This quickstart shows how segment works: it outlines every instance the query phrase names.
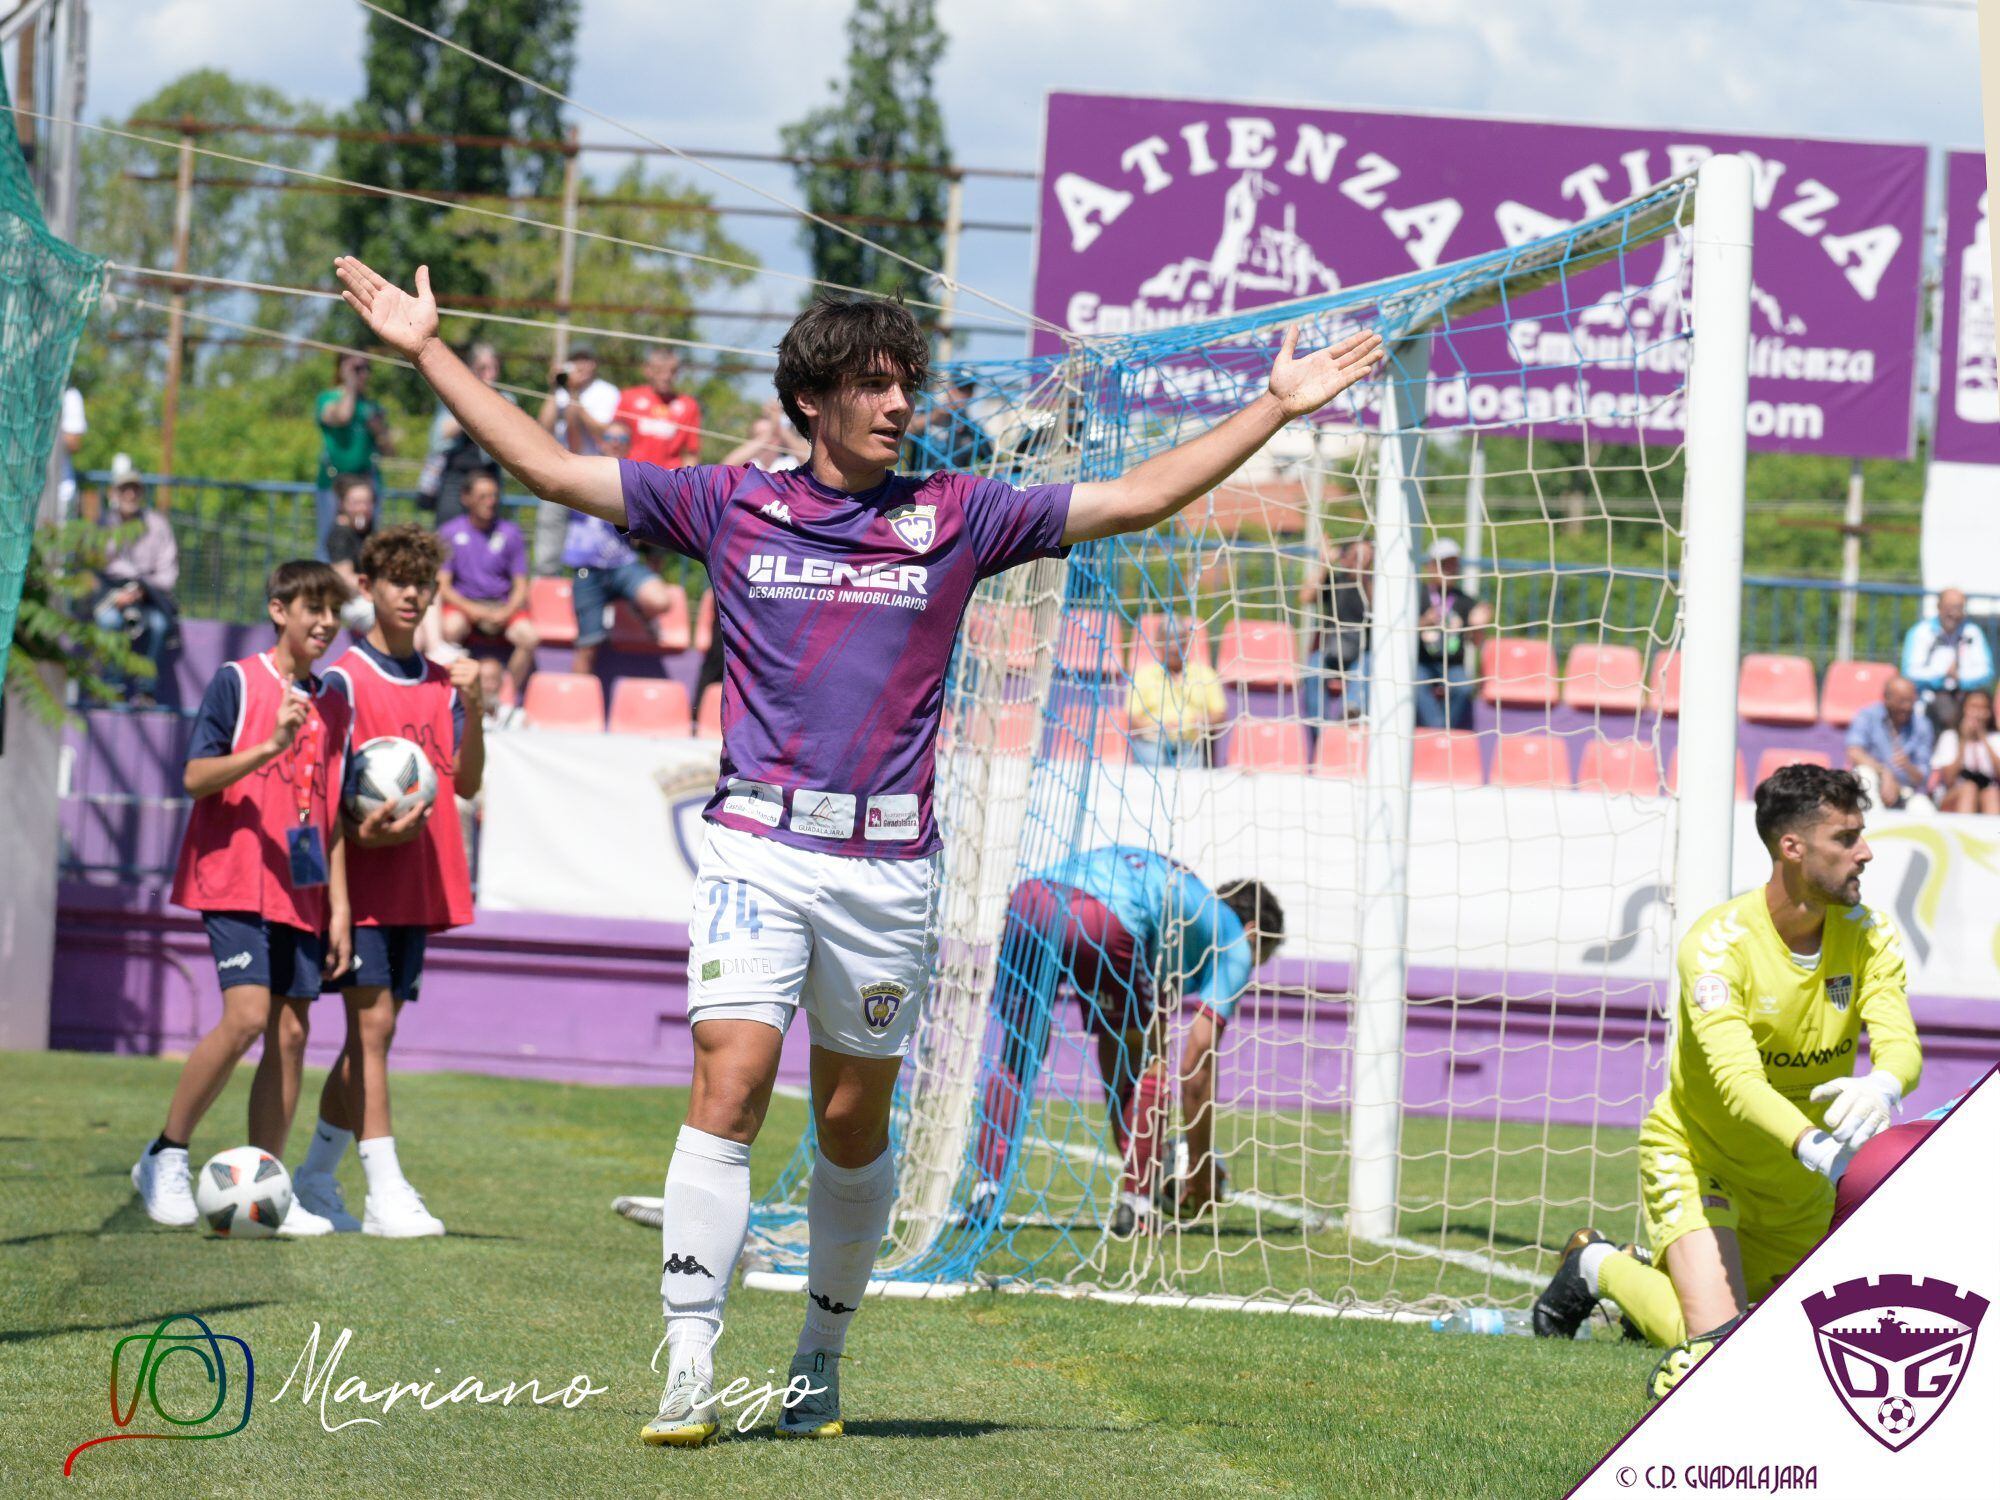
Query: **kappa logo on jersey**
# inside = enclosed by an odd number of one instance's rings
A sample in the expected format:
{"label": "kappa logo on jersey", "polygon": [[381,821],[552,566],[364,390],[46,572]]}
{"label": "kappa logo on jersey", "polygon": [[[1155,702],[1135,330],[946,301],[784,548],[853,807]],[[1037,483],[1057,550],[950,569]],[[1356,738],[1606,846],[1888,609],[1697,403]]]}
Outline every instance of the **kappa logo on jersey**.
{"label": "kappa logo on jersey", "polygon": [[907,504],[885,513],[896,536],[911,550],[920,552],[929,548],[935,539],[937,507],[933,504]]}
{"label": "kappa logo on jersey", "polygon": [[1940,1280],[1905,1274],[1852,1279],[1805,1298],[1802,1309],[1813,1327],[1821,1364],[1838,1399],[1863,1430],[1892,1451],[1900,1451],[1930,1427],[1950,1404],[1970,1363],[1977,1328],[1989,1304],[1988,1299]]}
{"label": "kappa logo on jersey", "polygon": [[1852,997],[1853,979],[1851,975],[1844,974],[1828,977],[1826,981],[1826,998],[1837,1012],[1844,1013],[1848,1010]]}
{"label": "kappa logo on jersey", "polygon": [[793,519],[787,503],[782,500],[774,498],[759,508],[759,513],[779,523],[789,525]]}
{"label": "kappa logo on jersey", "polygon": [[766,586],[787,585],[863,589],[896,593],[927,595],[927,568],[912,564],[873,564],[862,566],[820,558],[796,559],[777,554],[757,553],[747,558],[746,573],[749,584]]}
{"label": "kappa logo on jersey", "polygon": [[893,1022],[909,992],[907,987],[895,981],[880,981],[864,986],[860,991],[863,1019],[872,1031],[885,1031]]}

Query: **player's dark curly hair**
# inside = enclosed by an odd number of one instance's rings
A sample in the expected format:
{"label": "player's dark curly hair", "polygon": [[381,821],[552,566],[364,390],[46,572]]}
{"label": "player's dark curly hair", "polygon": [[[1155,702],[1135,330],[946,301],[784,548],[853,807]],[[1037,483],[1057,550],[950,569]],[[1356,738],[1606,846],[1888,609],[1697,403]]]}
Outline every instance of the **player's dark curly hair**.
{"label": "player's dark curly hair", "polygon": [[364,543],[357,566],[358,574],[371,580],[378,578],[401,584],[435,585],[444,557],[444,546],[436,535],[415,524],[400,524],[376,532]]}
{"label": "player's dark curly hair", "polygon": [[279,564],[267,578],[267,598],[282,605],[289,605],[293,600],[303,597],[314,605],[338,609],[350,597],[346,584],[329,564],[309,559],[296,559]]}
{"label": "player's dark curly hair", "polygon": [[1816,821],[1824,808],[1844,813],[1864,812],[1870,805],[1869,793],[1853,771],[1806,764],[1792,764],[1781,767],[1759,784],[1755,793],[1755,826],[1767,850],[1775,851],[1777,840],[1785,833]]}
{"label": "player's dark curly hair", "polygon": [[801,435],[810,436],[804,415],[796,399],[802,393],[820,395],[837,389],[844,381],[888,367],[912,390],[922,386],[929,376],[930,353],[927,339],[912,313],[900,303],[879,298],[836,299],[824,298],[812,303],[792,324],[780,341],[774,384],[785,413]]}
{"label": "player's dark curly hair", "polygon": [[1254,879],[1243,879],[1223,883],[1216,892],[1219,901],[1238,916],[1246,930],[1255,929],[1263,943],[1274,949],[1282,940],[1285,930],[1284,912],[1274,892],[1262,882]]}

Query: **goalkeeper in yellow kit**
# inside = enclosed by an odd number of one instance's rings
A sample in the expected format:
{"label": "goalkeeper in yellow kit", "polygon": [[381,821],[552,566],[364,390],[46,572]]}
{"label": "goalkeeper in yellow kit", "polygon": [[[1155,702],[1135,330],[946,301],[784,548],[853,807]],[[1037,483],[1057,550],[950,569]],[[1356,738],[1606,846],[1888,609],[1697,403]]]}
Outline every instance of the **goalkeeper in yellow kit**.
{"label": "goalkeeper in yellow kit", "polygon": [[[1652,1395],[1662,1395],[1812,1248],[1830,1227],[1837,1180],[1857,1147],[1886,1127],[1921,1074],[1921,1053],[1907,1003],[1905,964],[1896,930],[1886,916],[1860,904],[1860,876],[1873,856],[1862,830],[1868,794],[1849,771],[1795,764],[1776,771],[1756,791],[1756,827],[1773,860],[1769,881],[1700,917],[1681,944],[1669,1083],[1641,1126],[1639,1145],[1644,1233],[1651,1255],[1619,1250],[1593,1229],[1572,1235],[1559,1270],[1532,1310],[1536,1333],[1570,1338],[1602,1296],[1613,1298],[1638,1332],[1670,1352],[1652,1379]],[[1872,1071],[1855,1076],[1857,1042],[1866,1026]]]}

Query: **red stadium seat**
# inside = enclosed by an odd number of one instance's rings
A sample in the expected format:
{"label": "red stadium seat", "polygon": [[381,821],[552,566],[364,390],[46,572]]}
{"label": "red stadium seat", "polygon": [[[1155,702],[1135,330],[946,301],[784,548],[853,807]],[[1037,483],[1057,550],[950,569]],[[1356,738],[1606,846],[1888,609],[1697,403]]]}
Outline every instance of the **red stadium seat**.
{"label": "red stadium seat", "polygon": [[1320,775],[1345,779],[1359,779],[1365,775],[1366,751],[1367,744],[1365,730],[1343,725],[1329,725],[1321,729],[1315,751],[1313,769]]}
{"label": "red stadium seat", "polygon": [[704,589],[696,612],[692,638],[693,648],[704,653],[711,647],[715,625],[715,601],[713,589]]}
{"label": "red stadium seat", "polygon": [[683,737],[691,732],[690,706],[686,690],[678,681],[623,676],[613,683],[608,728],[612,733]]}
{"label": "red stadium seat", "polygon": [[1500,637],[1488,639],[1481,652],[1481,669],[1484,680],[1483,695],[1487,702],[1499,705],[1548,708],[1557,701],[1556,654],[1550,641],[1532,638]]}
{"label": "red stadium seat", "polygon": [[668,608],[648,622],[629,601],[621,599],[614,604],[609,644],[613,650],[637,653],[685,651],[691,643],[689,612],[685,590],[678,585],[668,585],[669,601]]}
{"label": "red stadium seat", "polygon": [[1077,676],[1108,676],[1122,672],[1125,660],[1126,642],[1123,619],[1114,612],[1095,609],[1067,611],[1057,631],[1057,666]]}
{"label": "red stadium seat", "polygon": [[1562,701],[1569,708],[1588,711],[1638,712],[1643,700],[1643,660],[1637,648],[1617,645],[1577,645],[1569,654],[1564,675]]}
{"label": "red stadium seat", "polygon": [[1830,663],[1825,676],[1820,705],[1820,716],[1823,722],[1838,728],[1847,728],[1861,708],[1880,700],[1887,681],[1898,673],[1896,666],[1884,663],[1847,661]]}
{"label": "red stadium seat", "polygon": [[533,577],[530,582],[528,605],[530,620],[544,646],[572,646],[578,636],[570,579],[556,577]]}
{"label": "red stadium seat", "polygon": [[[1746,800],[1749,794],[1748,783],[1742,754],[1739,750],[1735,758],[1735,780],[1734,795],[1737,800]],[[1678,791],[1678,774],[1680,762],[1680,753],[1677,747],[1669,763],[1667,779],[1667,786],[1670,793]]]}
{"label": "red stadium seat", "polygon": [[1298,667],[1292,628],[1282,621],[1237,618],[1224,626],[1220,640],[1216,670],[1223,683],[1241,686],[1285,687],[1296,683]]}
{"label": "red stadium seat", "polygon": [[1229,736],[1226,764],[1234,768],[1255,771],[1306,771],[1308,763],[1304,726],[1295,720],[1252,718],[1240,718]]}
{"label": "red stadium seat", "polygon": [[1542,786],[1567,788],[1573,785],[1566,743],[1556,735],[1541,733],[1502,734],[1499,739],[1493,779],[1495,785],[1521,787]]}
{"label": "red stadium seat", "polygon": [[702,692],[698,706],[696,720],[696,734],[702,737],[719,739],[722,734],[722,683],[716,682],[708,685]]}
{"label": "red stadium seat", "polygon": [[1124,707],[1104,704],[1096,708],[1094,745],[1088,741],[1093,720],[1090,703],[1071,703],[1058,722],[1046,750],[1052,758],[1069,763],[1080,763],[1095,759],[1102,762],[1122,763],[1129,758],[1128,721]]}
{"label": "red stadium seat", "polygon": [[1817,687],[1811,662],[1797,656],[1752,654],[1743,658],[1739,675],[1738,712],[1745,719],[1767,723],[1803,725],[1817,723],[1819,716]]}
{"label": "red stadium seat", "polygon": [[1758,760],[1754,785],[1760,785],[1778,770],[1787,765],[1804,764],[1829,768],[1832,760],[1825,754],[1816,750],[1794,747],[1773,746],[1765,750]]}
{"label": "red stadium seat", "polygon": [[1631,739],[1609,740],[1594,736],[1586,743],[1577,782],[1578,789],[1618,796],[1656,797],[1662,792],[1655,750],[1650,744]]}
{"label": "red stadium seat", "polygon": [[602,732],[605,721],[605,706],[602,685],[594,675],[570,673],[537,672],[528,681],[523,706],[523,721],[533,728],[571,732]]}
{"label": "red stadium seat", "polygon": [[[1143,666],[1163,661],[1163,647],[1169,616],[1163,613],[1150,613],[1140,616],[1138,636],[1132,648],[1131,670],[1135,674]],[[1190,627],[1182,621],[1186,659],[1191,663],[1212,667],[1212,657],[1206,628],[1198,623]]]}
{"label": "red stadium seat", "polygon": [[1419,729],[1414,733],[1413,781],[1478,787],[1484,783],[1478,739],[1475,734],[1465,731]]}
{"label": "red stadium seat", "polygon": [[1011,670],[1025,670],[1033,667],[1035,654],[1035,626],[1033,610],[1020,606],[974,604],[967,617],[967,630],[970,644],[981,653],[1004,653],[1004,665]]}
{"label": "red stadium seat", "polygon": [[1648,684],[1648,695],[1652,709],[1663,716],[1674,717],[1679,715],[1681,696],[1681,653],[1677,651],[1665,651],[1655,658]]}

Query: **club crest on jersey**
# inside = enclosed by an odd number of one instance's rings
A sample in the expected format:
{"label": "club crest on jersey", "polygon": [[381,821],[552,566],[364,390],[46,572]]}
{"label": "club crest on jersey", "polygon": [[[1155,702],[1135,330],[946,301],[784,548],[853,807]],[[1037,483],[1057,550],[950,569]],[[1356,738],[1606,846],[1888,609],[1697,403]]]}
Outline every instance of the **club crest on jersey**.
{"label": "club crest on jersey", "polygon": [[1803,1309],[1813,1328],[1821,1364],[1838,1399],[1863,1430],[1892,1451],[1902,1449],[1922,1434],[1943,1412],[1958,1389],[1973,1352],[1977,1328],[1989,1304],[1986,1298],[1934,1278],[1888,1274],[1852,1279],[1804,1299]]}
{"label": "club crest on jersey", "polygon": [[1837,1012],[1844,1013],[1848,1010],[1852,997],[1853,980],[1851,975],[1842,974],[1828,977],[1826,981],[1826,995],[1829,1002]]}
{"label": "club crest on jersey", "polygon": [[894,981],[880,981],[863,986],[860,991],[863,1019],[870,1029],[877,1032],[885,1031],[893,1022],[909,992],[906,986]]}
{"label": "club crest on jersey", "polygon": [[922,552],[931,546],[935,536],[937,506],[930,504],[905,504],[886,513],[892,528],[899,540],[912,550]]}

